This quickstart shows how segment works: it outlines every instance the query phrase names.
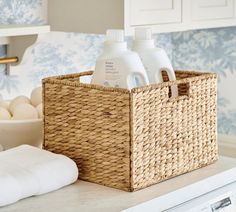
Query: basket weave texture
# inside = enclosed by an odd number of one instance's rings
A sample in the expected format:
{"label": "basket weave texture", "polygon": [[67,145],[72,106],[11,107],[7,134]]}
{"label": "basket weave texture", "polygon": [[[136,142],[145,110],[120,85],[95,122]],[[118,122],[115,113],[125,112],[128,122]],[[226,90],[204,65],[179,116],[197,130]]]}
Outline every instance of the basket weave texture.
{"label": "basket weave texture", "polygon": [[[100,86],[80,83],[80,77],[88,75],[92,75],[92,71],[49,78],[43,79],[44,108],[44,146],[47,150],[65,155],[71,158],[77,163],[80,173],[80,179],[128,191],[134,191],[211,164],[218,159],[216,123],[217,75],[212,73],[185,71],[176,71],[177,80],[128,90],[119,88],[107,88]],[[178,85],[179,97],[170,97],[170,89],[171,85]]]}

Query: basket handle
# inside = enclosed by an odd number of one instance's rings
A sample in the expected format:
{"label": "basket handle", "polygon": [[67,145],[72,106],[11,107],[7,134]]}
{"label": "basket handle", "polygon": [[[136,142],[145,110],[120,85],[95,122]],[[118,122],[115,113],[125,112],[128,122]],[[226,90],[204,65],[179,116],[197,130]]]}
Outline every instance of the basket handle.
{"label": "basket handle", "polygon": [[[181,97],[183,99],[189,99],[191,97],[192,93],[192,85],[191,81],[190,81],[186,79],[181,82],[177,80],[173,81],[169,81],[168,84],[169,84],[168,86],[169,88],[167,92],[168,92],[169,100],[171,100],[171,101],[176,99],[177,98]],[[182,93],[178,92],[178,95],[173,95],[169,96],[169,94],[170,90],[172,94],[173,90],[173,88],[174,86],[177,90],[178,91],[179,86],[180,86],[182,85],[186,86],[185,91],[185,92],[181,94]]]}
{"label": "basket handle", "polygon": [[[168,75],[169,81],[176,81],[176,76],[174,70],[171,70],[173,69],[166,67],[162,67],[164,68],[161,68],[159,73],[155,75],[156,81],[158,80],[158,77],[161,77],[162,78],[162,82],[163,82],[162,71],[166,71],[167,75]],[[178,84],[174,84],[176,85],[172,85],[171,88],[172,97],[177,97],[178,95]],[[160,76],[158,76],[159,74]]]}
{"label": "basket handle", "polygon": [[86,72],[82,72],[78,73],[78,78],[79,76],[78,80],[80,84],[80,78],[84,76],[89,76],[93,75],[93,71],[84,71]]}

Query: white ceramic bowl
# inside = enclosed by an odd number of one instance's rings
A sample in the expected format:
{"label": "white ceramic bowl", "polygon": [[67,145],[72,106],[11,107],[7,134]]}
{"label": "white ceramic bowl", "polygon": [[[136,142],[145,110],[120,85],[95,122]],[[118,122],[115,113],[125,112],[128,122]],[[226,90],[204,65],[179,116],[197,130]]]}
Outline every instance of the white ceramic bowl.
{"label": "white ceramic bowl", "polygon": [[43,123],[42,119],[36,119],[34,120],[8,120],[0,121],[0,151],[2,150],[6,150],[23,144],[27,144],[38,147],[41,147],[43,139]]}

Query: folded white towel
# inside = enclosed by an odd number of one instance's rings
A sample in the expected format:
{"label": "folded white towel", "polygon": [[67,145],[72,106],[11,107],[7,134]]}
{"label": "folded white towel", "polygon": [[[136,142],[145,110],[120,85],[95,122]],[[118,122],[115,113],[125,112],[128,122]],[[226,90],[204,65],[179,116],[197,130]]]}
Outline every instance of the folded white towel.
{"label": "folded white towel", "polygon": [[11,149],[0,153],[0,207],[6,205],[11,204],[21,199],[32,196],[44,194],[58,189],[70,184],[76,181],[78,177],[78,170],[76,164],[70,159],[65,156],[56,154],[30,146],[26,145],[22,145],[22,146]]}

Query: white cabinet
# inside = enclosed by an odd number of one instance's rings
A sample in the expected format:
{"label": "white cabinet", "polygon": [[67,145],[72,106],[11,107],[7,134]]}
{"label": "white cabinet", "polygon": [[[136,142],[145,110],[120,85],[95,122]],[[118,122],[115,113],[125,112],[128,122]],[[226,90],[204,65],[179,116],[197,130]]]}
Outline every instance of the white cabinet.
{"label": "white cabinet", "polygon": [[49,8],[49,22],[53,31],[67,31],[91,33],[105,33],[106,29],[117,28],[124,28],[127,35],[133,34],[134,28],[138,26],[151,27],[154,33],[170,32],[179,31],[217,27],[236,26],[236,0],[101,0],[97,1],[91,0],[72,0],[68,1],[64,0],[48,0]]}
{"label": "white cabinet", "polygon": [[130,0],[130,16],[131,22],[130,20],[131,25],[135,26],[142,25],[150,25],[170,23],[179,23],[183,20],[181,20],[182,16],[182,1],[180,0],[145,0],[146,1],[140,0]]}
{"label": "white cabinet", "polygon": [[191,0],[191,2],[192,20],[197,21],[203,21],[221,19],[230,19],[234,18],[234,0]]}
{"label": "white cabinet", "polygon": [[165,32],[169,32],[189,30],[219,27],[236,26],[236,0],[164,0],[125,0],[125,30],[128,34],[132,34],[135,27],[140,26],[147,26],[152,27],[153,31],[157,33]]}
{"label": "white cabinet", "polygon": [[190,29],[215,28],[214,27],[236,26],[236,0],[190,0],[190,7],[189,20],[189,25]]}
{"label": "white cabinet", "polygon": [[124,0],[125,5],[124,6],[125,13],[124,18],[124,27],[127,34],[132,34],[135,27],[140,26],[147,26],[152,27],[154,32],[158,33],[159,32],[165,32],[180,31],[183,24],[183,0],[164,0],[166,1],[160,0]]}

